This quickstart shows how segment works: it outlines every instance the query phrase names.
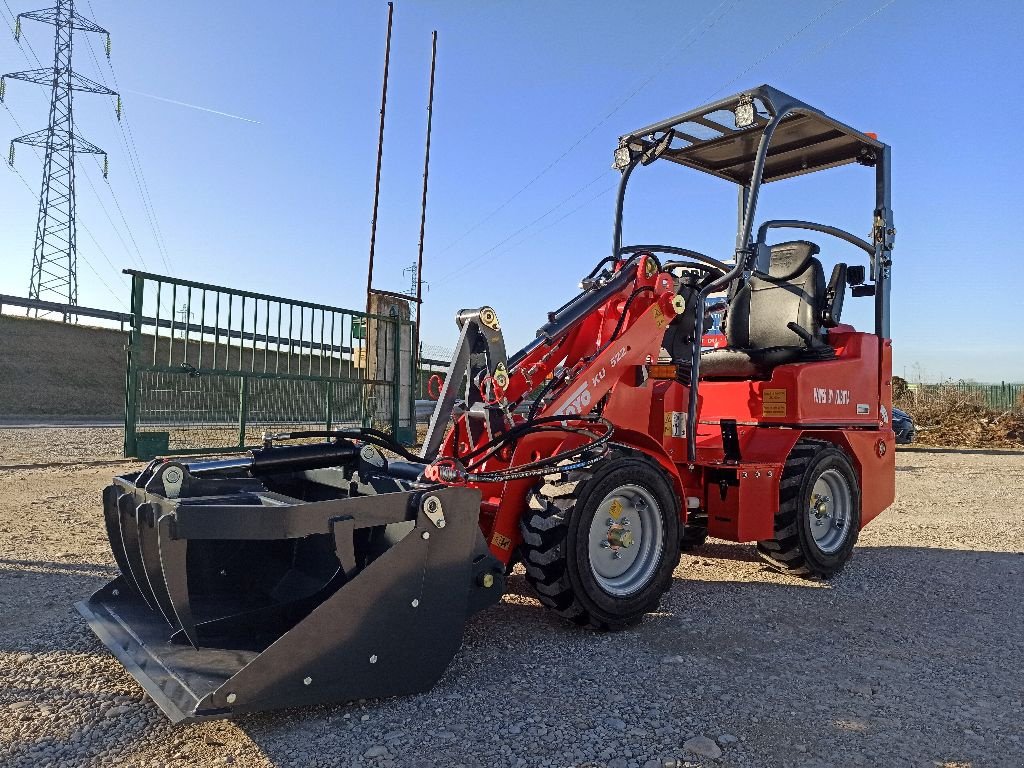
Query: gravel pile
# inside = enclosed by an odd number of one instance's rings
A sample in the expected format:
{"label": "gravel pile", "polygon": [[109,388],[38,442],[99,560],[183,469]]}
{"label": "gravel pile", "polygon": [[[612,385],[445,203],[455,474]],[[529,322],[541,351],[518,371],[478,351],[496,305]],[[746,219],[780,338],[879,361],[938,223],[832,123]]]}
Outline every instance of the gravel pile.
{"label": "gravel pile", "polygon": [[[71,605],[116,574],[99,518],[99,491],[112,473],[131,465],[115,463],[120,437],[112,430],[82,430],[59,433],[0,430],[0,766],[80,765],[154,766],[475,766],[647,768],[697,766],[1022,766],[1024,758],[1024,456],[906,453],[898,455],[898,502],[866,529],[847,571],[830,583],[807,582],[762,569],[751,546],[715,542],[683,558],[662,610],[633,631],[603,635],[570,628],[542,609],[517,574],[504,601],[471,619],[462,649],[440,684],[427,695],[313,708],[173,728],[86,628]],[[77,457],[109,463],[62,466]]]}

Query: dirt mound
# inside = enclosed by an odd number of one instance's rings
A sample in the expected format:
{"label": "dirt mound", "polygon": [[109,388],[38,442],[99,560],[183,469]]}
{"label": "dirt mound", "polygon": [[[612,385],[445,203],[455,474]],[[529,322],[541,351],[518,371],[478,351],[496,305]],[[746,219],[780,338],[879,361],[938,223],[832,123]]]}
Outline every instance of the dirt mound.
{"label": "dirt mound", "polygon": [[126,334],[117,330],[0,314],[0,416],[34,416],[39,415],[116,417],[123,414]]}

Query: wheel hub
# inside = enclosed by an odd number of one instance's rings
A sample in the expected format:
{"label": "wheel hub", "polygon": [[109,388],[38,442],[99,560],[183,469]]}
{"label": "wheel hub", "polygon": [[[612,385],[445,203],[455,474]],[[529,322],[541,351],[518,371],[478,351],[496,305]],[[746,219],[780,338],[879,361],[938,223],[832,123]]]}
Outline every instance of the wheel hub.
{"label": "wheel hub", "polygon": [[612,524],[608,529],[607,538],[610,546],[613,550],[619,548],[628,548],[632,546],[634,542],[634,537],[633,533],[622,525],[616,524]]}
{"label": "wheel hub", "polygon": [[655,574],[663,546],[663,526],[660,507],[651,492],[639,485],[623,485],[608,493],[598,507],[589,531],[589,551],[591,572],[602,589],[615,596],[626,596],[643,588]]}
{"label": "wheel hub", "polygon": [[808,511],[811,524],[811,532],[815,542],[822,552],[830,554],[839,550],[848,536],[847,525],[852,509],[852,494],[846,478],[836,469],[827,469],[815,481],[810,498]]}

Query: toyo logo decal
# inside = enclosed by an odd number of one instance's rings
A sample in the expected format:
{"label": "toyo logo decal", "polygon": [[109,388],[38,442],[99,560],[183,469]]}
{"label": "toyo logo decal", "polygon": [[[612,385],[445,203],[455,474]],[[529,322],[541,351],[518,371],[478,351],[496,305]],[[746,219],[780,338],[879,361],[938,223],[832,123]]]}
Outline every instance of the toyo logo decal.
{"label": "toyo logo decal", "polygon": [[557,413],[570,415],[587,413],[593,398],[590,390],[591,385],[596,387],[606,376],[606,369],[602,368],[593,378],[591,382],[585,382],[571,394],[568,403]]}

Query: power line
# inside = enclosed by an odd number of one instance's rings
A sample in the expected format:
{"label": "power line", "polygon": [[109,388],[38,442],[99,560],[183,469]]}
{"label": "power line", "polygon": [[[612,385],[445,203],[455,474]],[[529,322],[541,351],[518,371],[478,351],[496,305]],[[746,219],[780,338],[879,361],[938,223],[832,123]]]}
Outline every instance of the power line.
{"label": "power line", "polygon": [[877,15],[896,2],[896,0],[888,0],[846,29],[797,61],[789,68],[791,70],[820,54],[850,33]]}
{"label": "power line", "polygon": [[449,272],[434,282],[441,283],[463,273],[470,266],[480,261],[497,249],[523,232],[541,221],[601,179],[607,177],[609,171],[603,171],[602,173],[576,190],[544,213],[529,223],[521,227],[487,250],[466,262],[462,263],[457,269]]}
{"label": "power line", "polygon": [[[560,217],[537,230],[526,237],[495,254],[495,256],[500,256],[518,247],[527,241],[537,236],[560,223],[594,202],[616,189],[618,181],[606,187],[596,194]],[[459,271],[461,275],[478,267],[480,265],[473,265]]]}
{"label": "power line", "polygon": [[[129,161],[129,165],[136,183],[147,219],[154,237],[161,260],[167,273],[173,275],[168,252],[159,223],[142,166],[141,156],[138,152],[128,115],[124,114],[122,122],[118,123],[121,142]],[[87,38],[87,46],[95,64],[101,81],[106,81],[97,57],[90,42]],[[113,68],[112,63],[108,61],[111,76],[115,89],[120,88],[116,72]],[[93,13],[91,0],[87,0],[91,13]]]}
{"label": "power line", "polygon": [[[89,260],[83,255],[78,256],[94,274],[102,285],[113,295],[123,308],[129,309],[119,294],[115,292],[96,270]],[[7,167],[16,174],[31,196],[35,199],[35,191],[16,167],[9,165]],[[96,245],[97,248],[111,266],[111,268],[116,270],[104,251],[86,225],[83,222],[82,227]]]}
{"label": "power line", "polygon": [[101,149],[76,133],[73,115],[73,93],[77,91],[117,96],[116,92],[75,72],[72,65],[74,31],[109,35],[108,31],[75,11],[74,0],[56,0],[55,7],[21,13],[15,16],[14,39],[19,40],[22,17],[54,26],[54,58],[51,66],[0,75],[0,98],[5,78],[47,86],[50,90],[49,122],[46,128],[19,136],[12,140],[9,163],[13,165],[15,143],[44,149],[42,186],[40,193],[29,293],[29,299],[41,299],[53,293],[73,305],[78,304],[76,195],[75,190],[75,156],[82,153],[107,154]]}
{"label": "power line", "polygon": [[730,86],[742,78],[759,65],[791,43],[811,27],[838,8],[846,0],[836,0],[833,3],[799,29],[794,32],[777,45],[751,64],[709,96],[709,100],[726,90]]}
{"label": "power line", "polygon": [[[841,5],[846,0],[836,0],[833,4],[825,9],[806,24],[724,84],[708,98],[713,98],[762,63],[798,38],[807,30]],[[571,147],[511,198],[486,218],[488,218],[509,203],[523,191],[530,186],[575,148],[578,144],[609,118],[642,89],[651,82],[672,62],[671,58],[665,62],[631,94],[616,107],[604,118]],[[595,182],[591,181],[562,200],[540,217],[530,224],[518,230],[481,254],[467,262],[458,270],[445,276],[442,281],[462,272],[466,266],[474,264],[493,252],[499,247],[533,224],[545,217],[578,194],[585,188]],[[836,41],[895,1],[889,0],[863,19],[818,49],[813,55],[820,53]],[[686,45],[685,50],[698,40],[728,12],[728,7],[711,22],[698,37]],[[721,8],[728,0],[724,0],[712,11],[712,15]],[[468,231],[451,244],[453,245],[466,236]],[[528,237],[521,239],[517,245],[527,241]],[[484,222],[482,220],[470,230],[474,229]],[[548,228],[545,227],[535,233],[531,237]],[[557,221],[548,226],[553,226]]]}
{"label": "power line", "polygon": [[441,250],[439,255],[445,253],[470,234],[503,210],[563,160],[639,93],[656,79],[658,75],[672,63],[678,55],[684,53],[713,28],[739,0],[722,0],[704,19],[708,19],[724,6],[729,6],[700,30],[698,35],[680,47],[675,48],[662,62],[652,75],[644,81],[564,151],[531,179],[497,207]]}
{"label": "power line", "polygon": [[[108,188],[121,216],[122,221],[135,247],[138,254],[137,258],[131,251],[109,213],[101,198],[89,173],[87,167],[83,166],[82,170],[100,206],[110,223],[112,228],[124,247],[130,259],[139,263],[144,269],[146,268],[145,261],[142,255],[130,226],[127,221],[117,198],[108,182]],[[26,36],[25,41],[33,58],[29,58],[29,54],[21,44],[20,39],[16,39],[22,54],[26,61],[31,65],[34,59],[37,66],[42,68],[42,64],[31,45]],[[24,130],[17,118],[7,105],[4,105],[18,129],[22,133]],[[102,249],[90,230],[89,235],[98,248],[102,253]],[[6,0],[4,0],[4,5],[13,18],[13,13],[9,7]],[[32,147],[33,151],[40,160],[42,160],[37,148]],[[106,260],[117,273],[116,269],[103,251]],[[95,54],[93,52],[92,59],[96,62]],[[102,72],[100,72],[101,81],[103,79]],[[90,52],[92,52],[91,44],[89,44]],[[10,23],[5,19],[10,29]],[[102,84],[106,85],[105,79]],[[87,43],[90,41],[86,38]],[[123,278],[120,279],[124,282]]]}

